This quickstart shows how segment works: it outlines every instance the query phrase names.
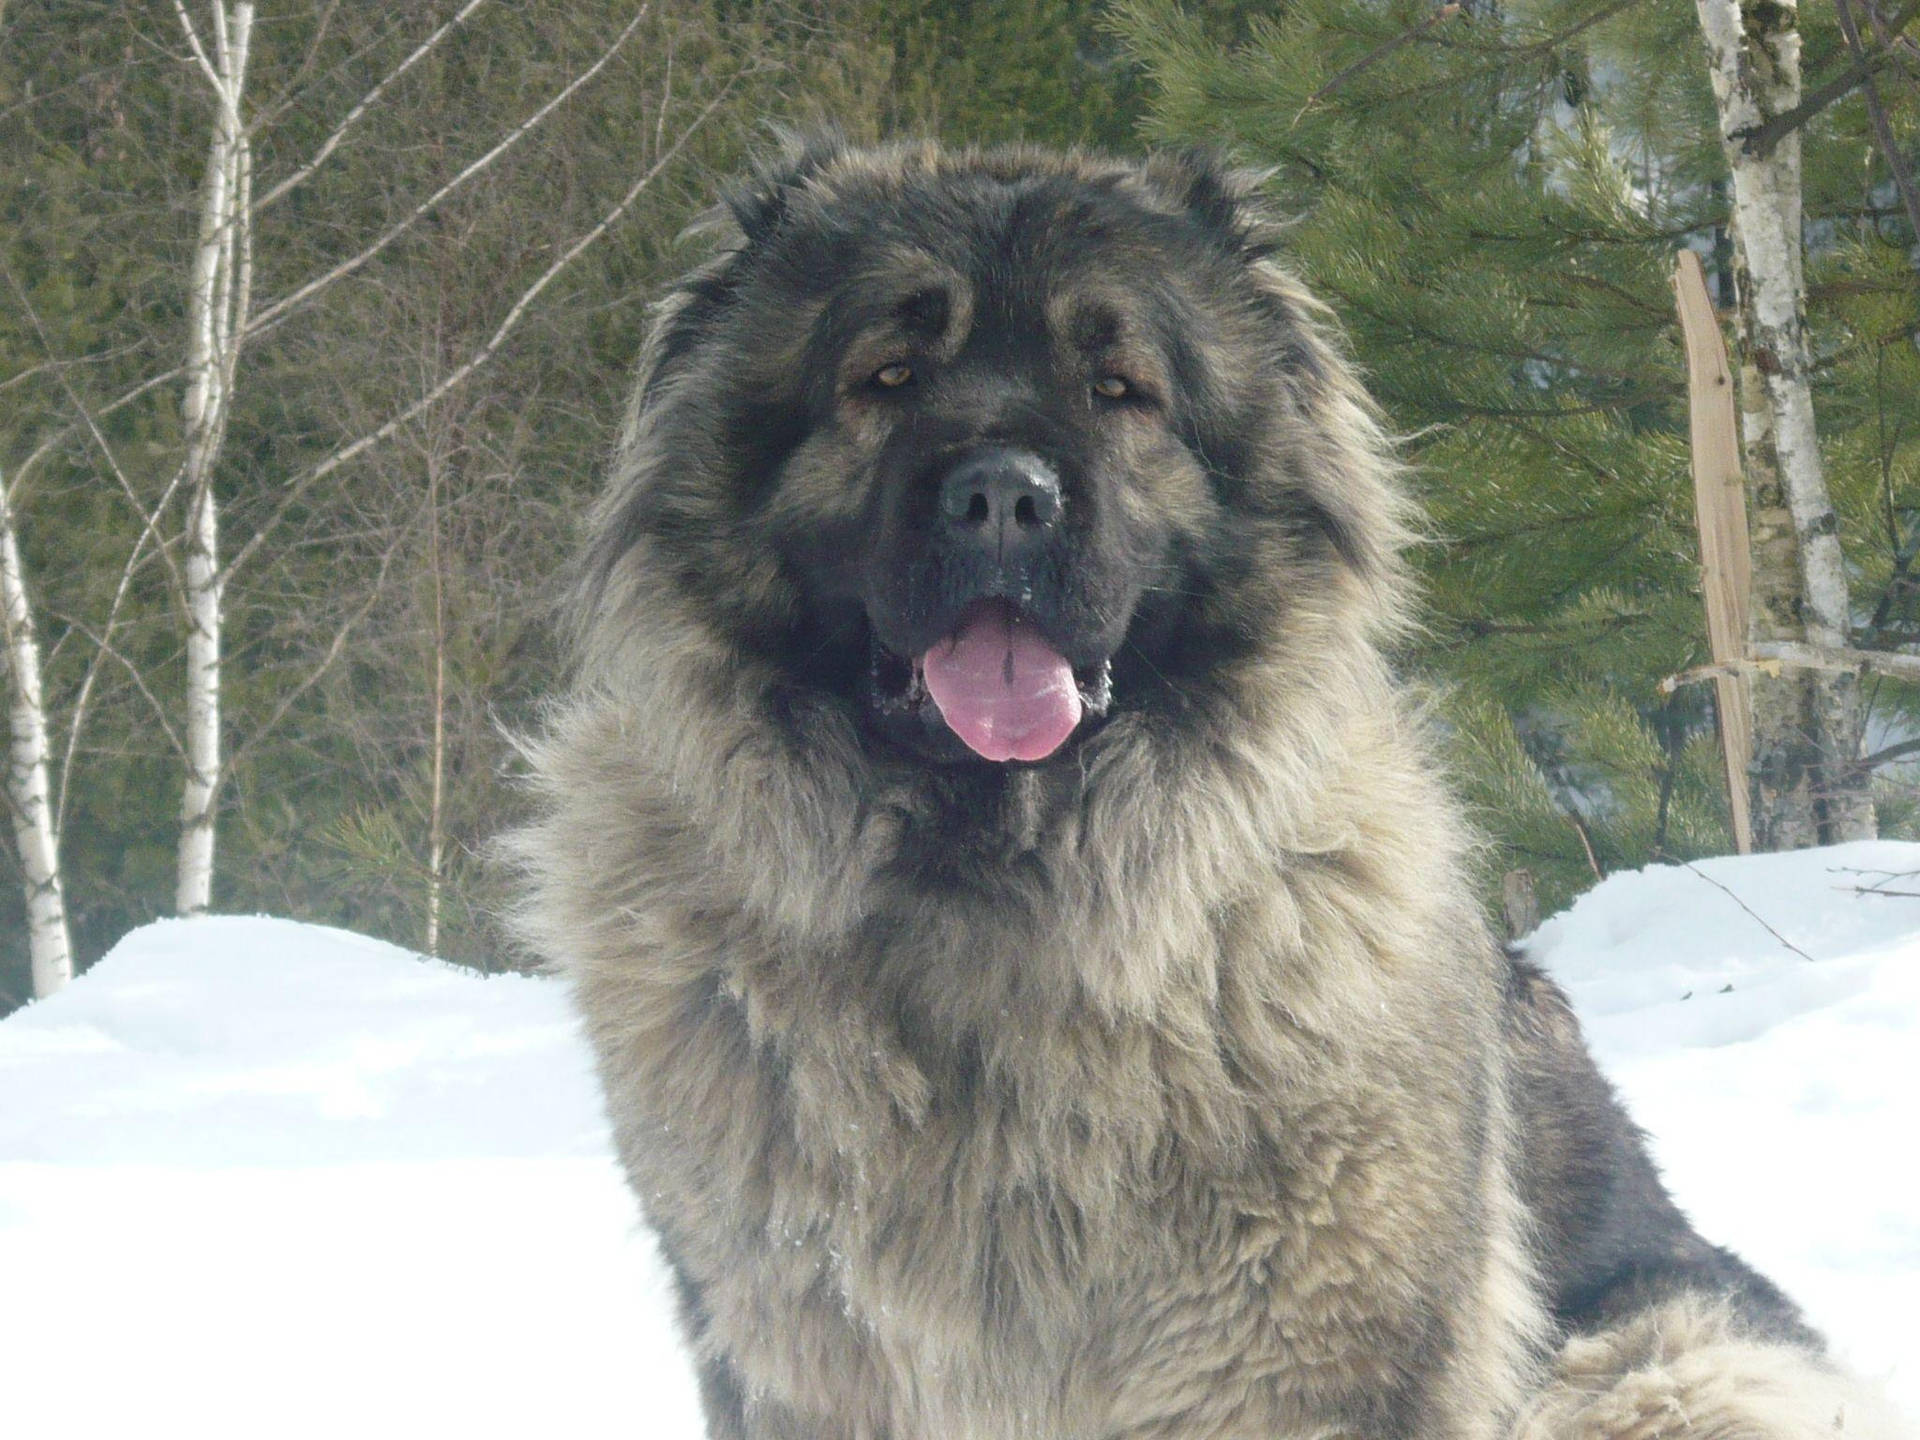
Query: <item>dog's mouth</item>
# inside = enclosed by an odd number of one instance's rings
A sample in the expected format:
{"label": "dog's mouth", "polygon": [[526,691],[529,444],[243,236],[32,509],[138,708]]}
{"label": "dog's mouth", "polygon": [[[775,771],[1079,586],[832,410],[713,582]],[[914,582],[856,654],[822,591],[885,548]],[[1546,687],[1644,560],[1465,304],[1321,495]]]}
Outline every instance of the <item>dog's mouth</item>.
{"label": "dog's mouth", "polygon": [[1055,754],[1087,723],[1105,716],[1111,701],[1112,680],[1110,659],[1074,667],[1047,638],[1031,616],[1005,599],[985,598],[968,605],[951,631],[918,656],[902,656],[873,641],[869,699],[878,715],[895,725],[905,723],[920,731],[944,730],[974,755],[991,762],[1038,762]]}

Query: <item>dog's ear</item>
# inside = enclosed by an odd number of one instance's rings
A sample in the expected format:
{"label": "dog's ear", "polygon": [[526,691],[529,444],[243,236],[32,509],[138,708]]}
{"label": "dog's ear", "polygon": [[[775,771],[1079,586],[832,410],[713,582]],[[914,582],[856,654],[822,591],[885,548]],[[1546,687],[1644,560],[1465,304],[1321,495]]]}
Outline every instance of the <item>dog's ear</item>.
{"label": "dog's ear", "polygon": [[1273,171],[1234,166],[1224,153],[1208,146],[1154,153],[1142,164],[1142,176],[1154,190],[1187,214],[1200,227],[1231,252],[1249,261],[1264,258],[1278,248],[1281,224],[1264,203],[1260,193]]}
{"label": "dog's ear", "polygon": [[749,246],[760,244],[778,230],[794,198],[810,179],[848,152],[849,144],[838,128],[824,127],[801,132],[776,130],[780,146],[775,153],[760,160],[746,179],[728,186],[722,193],[722,200]]}

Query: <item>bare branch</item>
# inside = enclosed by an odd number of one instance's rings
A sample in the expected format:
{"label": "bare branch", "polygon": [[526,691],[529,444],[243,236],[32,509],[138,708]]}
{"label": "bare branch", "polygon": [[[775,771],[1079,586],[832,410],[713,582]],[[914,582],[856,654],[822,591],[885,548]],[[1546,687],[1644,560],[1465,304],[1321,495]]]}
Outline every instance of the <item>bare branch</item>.
{"label": "bare branch", "polygon": [[149,687],[139,666],[114,646],[106,635],[95,631],[79,618],[68,614],[57,614],[56,618],[86,636],[95,646],[97,651],[118,662],[150,706],[157,724],[178,756],[185,758],[185,747],[168,718],[166,707]]}
{"label": "bare branch", "polygon": [[447,35],[460,26],[488,0],[469,0],[460,10],[431,34],[398,65],[384,76],[356,103],[310,159],[305,164],[272,187],[253,207],[256,213],[271,206],[313,175],[340,144],[347,134],[384,92],[434,49]]}
{"label": "bare branch", "polygon": [[1790,941],[1756,912],[1728,887],[1703,871],[1690,861],[1680,861],[1682,866],[1727,895],[1737,905],[1759,924],[1783,946],[1810,963],[1817,963],[1811,955]]}
{"label": "bare branch", "polygon": [[1786,135],[1802,127],[1831,105],[1849,94],[1899,55],[1901,49],[1895,42],[1900,32],[1920,11],[1920,3],[1911,3],[1884,24],[1886,35],[1879,37],[1883,48],[1871,55],[1862,57],[1856,52],[1856,63],[1804,96],[1799,103],[1762,124],[1738,132],[1734,135],[1756,159],[1764,159]]}
{"label": "bare branch", "polygon": [[1891,745],[1864,757],[1858,762],[1860,768],[1870,770],[1920,752],[1920,740],[1909,740]]}
{"label": "bare branch", "polygon": [[[103,630],[104,637],[111,639],[133,582],[144,560],[146,543],[151,540],[173,579],[173,600],[185,610],[185,587],[165,541],[158,531],[158,519],[168,509],[188,473],[184,466],[178,467],[150,514],[143,517],[144,526],[121,569]],[[72,771],[90,705],[91,695],[103,662],[104,651],[97,645],[72,705],[68,723],[68,734],[62,762],[55,806],[57,823],[63,824]]]}
{"label": "bare branch", "polygon": [[1897,881],[1910,881],[1920,878],[1920,871],[1891,871],[1857,867],[1829,867],[1829,873],[1878,878],[1850,886],[1836,887],[1856,894],[1889,898],[1920,898],[1920,892],[1889,889],[1885,888]]}
{"label": "bare branch", "polygon": [[1920,682],[1920,655],[1819,646],[1796,642],[1754,642],[1747,658],[1694,667],[1662,679],[1657,688],[1665,695],[1682,686],[1698,683],[1726,674],[1778,674],[1783,667],[1823,672],[1857,674],[1864,670],[1911,682]]}
{"label": "bare branch", "polygon": [[745,72],[731,76],[672,143],[603,217],[547,268],[538,279],[521,294],[491,337],[461,364],[410,405],[373,430],[334,451],[288,487],[282,499],[255,533],[236,551],[223,572],[223,583],[247,563],[311,486],[385,440],[460,385],[491,360],[540,294],[613,226],[688,143],[724,101]]}
{"label": "bare branch", "polygon": [[[181,379],[188,373],[184,364],[154,374],[92,411],[95,417],[101,419],[118,412],[153,391]],[[14,484],[68,440],[80,426],[75,422],[58,427],[43,438],[15,469]],[[283,312],[267,321],[256,319],[245,327],[243,340],[255,341],[285,322],[292,312]],[[83,361],[61,362],[65,364],[89,363],[104,357],[94,356]]]}
{"label": "bare branch", "polygon": [[[292,106],[295,97],[314,68],[322,45],[341,4],[341,0],[326,0],[325,8],[319,14],[305,52],[296,68],[272,98],[256,105],[254,119],[248,133],[256,133],[264,125],[272,125]],[[379,43],[375,40],[368,43],[367,50]]]}
{"label": "bare branch", "polygon": [[234,391],[239,354],[247,338],[253,274],[253,217],[250,205],[252,186],[252,156],[250,140],[242,129],[236,137],[235,173],[236,187],[231,219],[234,279],[224,322],[226,331],[223,347],[224,385],[229,396]]}
{"label": "bare branch", "polygon": [[[194,56],[208,81],[218,95],[223,95],[226,88],[224,80],[205,50],[194,25],[181,0],[173,0],[173,7]],[[216,14],[220,14],[219,7],[216,3]]]}
{"label": "bare branch", "polygon": [[1903,67],[1910,75],[1915,73],[1914,61],[1920,58],[1920,44],[1910,37],[1897,35],[1898,27],[1881,13],[1877,0],[1862,0],[1863,8],[1876,39],[1882,46],[1896,46],[1903,54]]}
{"label": "bare branch", "polygon": [[[157,529],[158,521],[176,487],[170,485],[158,505],[149,512],[121,467],[116,455],[93,415],[72,385],[63,366],[56,369],[62,387],[142,526],[143,532],[134,552],[149,538],[153,540],[178,590],[181,578]],[[51,341],[30,297],[5,260],[0,260],[0,270],[44,348],[51,354]]]}
{"label": "bare branch", "polygon": [[[1890,172],[1905,209],[1911,230],[1916,240],[1920,242],[1920,193],[1916,193],[1915,183],[1894,135],[1877,86],[1870,73],[1864,73],[1861,81],[1867,108],[1878,146]],[[1834,0],[1843,36],[1858,68],[1865,65],[1865,52],[1849,0]]]}
{"label": "bare branch", "polygon": [[656,154],[665,143],[665,126],[672,100],[674,69],[676,53],[676,33],[670,29],[667,37],[662,96],[656,119],[654,145]]}
{"label": "bare branch", "polygon": [[394,539],[382,555],[378,571],[367,598],[338,628],[319,664],[283,696],[269,716],[240,743],[226,761],[225,770],[231,775],[259,743],[270,734],[305,694],[309,692],[328,672],[344,651],[345,645],[352,632],[371,612],[384,593],[386,580],[393,561],[402,548],[412,525],[408,525]]}
{"label": "bare branch", "polygon": [[489,151],[477,158],[364,249],[259,311],[250,328],[255,331],[282,318],[285,314],[370,262],[458,189],[508,151],[612,61],[651,11],[651,0],[646,0],[621,32],[593,64],[520,123]]}
{"label": "bare branch", "polygon": [[119,359],[141,348],[137,343],[109,348],[69,360],[49,359],[23,368],[0,383],[0,393],[29,381],[43,374],[98,365]]}
{"label": "bare branch", "polygon": [[1772,661],[1786,666],[1835,673],[1868,671],[1899,679],[1920,680],[1920,656],[1888,651],[1868,651],[1843,647],[1824,647],[1798,642],[1757,642],[1750,647],[1753,657],[1760,662]]}
{"label": "bare branch", "polygon": [[1575,810],[1568,808],[1561,812],[1578,838],[1591,873],[1597,882],[1606,880],[1606,874],[1597,858],[1592,842],[1588,826]]}
{"label": "bare branch", "polygon": [[[104,418],[124,408],[153,390],[179,379],[185,372],[185,366],[176,366],[148,378],[94,411],[96,418]],[[14,480],[17,484],[23,476],[72,437],[77,424],[70,424],[60,427],[42,439],[16,468]]]}
{"label": "bare branch", "polygon": [[215,56],[223,83],[220,88],[223,98],[231,102],[237,100],[235,85],[236,70],[233,43],[229,30],[227,9],[223,0],[213,0],[211,7],[215,44]]}

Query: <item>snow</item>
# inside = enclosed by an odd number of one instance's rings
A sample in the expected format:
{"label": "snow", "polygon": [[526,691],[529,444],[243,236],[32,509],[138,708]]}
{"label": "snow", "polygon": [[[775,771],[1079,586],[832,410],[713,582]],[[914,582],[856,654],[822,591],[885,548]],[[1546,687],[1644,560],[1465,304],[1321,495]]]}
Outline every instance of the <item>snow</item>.
{"label": "snow", "polygon": [[0,1434],[72,1437],[452,1436],[691,1437],[701,1434],[694,1383],[672,1330],[668,1283],[614,1162],[588,1058],[558,984],[516,976],[483,977],[345,932],[264,918],[167,921],[137,931],[62,993],[0,1023]]}
{"label": "snow", "polygon": [[1656,1158],[1679,1201],[1704,1234],[1742,1254],[1792,1294],[1856,1370],[1888,1379],[1889,1393],[1912,1415],[1920,1412],[1920,933],[1920,844],[1860,842],[1814,851],[1717,859],[1614,876],[1542,926],[1529,947],[1569,990],[1596,1052],[1639,1123],[1652,1134]]}
{"label": "snow", "polygon": [[[232,916],[146,926],[61,994],[0,1023],[0,1432],[67,1437],[525,1436],[692,1438],[701,1434],[691,1372],[672,1330],[670,1286],[615,1166],[587,1055],[557,983],[519,976],[483,978],[344,931]],[[1618,874],[1541,928],[1529,947],[1570,989],[1604,1064],[1645,1126],[1680,1200],[1710,1236],[1739,1250],[1799,1297],[1845,1357],[1920,1415],[1920,1035],[1920,898],[1854,893],[1862,884],[1920,893],[1920,846],[1882,842]]]}

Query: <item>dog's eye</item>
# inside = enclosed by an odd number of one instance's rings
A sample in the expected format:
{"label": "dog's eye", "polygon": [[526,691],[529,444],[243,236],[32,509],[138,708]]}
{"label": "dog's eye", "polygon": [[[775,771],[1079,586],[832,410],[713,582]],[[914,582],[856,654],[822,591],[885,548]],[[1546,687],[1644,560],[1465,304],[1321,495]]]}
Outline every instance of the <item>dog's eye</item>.
{"label": "dog's eye", "polygon": [[874,383],[884,388],[898,388],[910,382],[913,377],[912,367],[902,363],[894,363],[882,367],[874,373],[872,378]]}
{"label": "dog's eye", "polygon": [[1133,392],[1133,387],[1124,377],[1116,375],[1105,375],[1094,381],[1092,387],[1094,393],[1106,399],[1117,400],[1125,398]]}

